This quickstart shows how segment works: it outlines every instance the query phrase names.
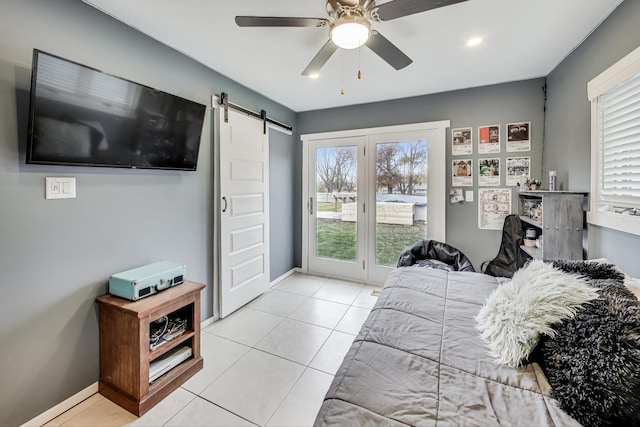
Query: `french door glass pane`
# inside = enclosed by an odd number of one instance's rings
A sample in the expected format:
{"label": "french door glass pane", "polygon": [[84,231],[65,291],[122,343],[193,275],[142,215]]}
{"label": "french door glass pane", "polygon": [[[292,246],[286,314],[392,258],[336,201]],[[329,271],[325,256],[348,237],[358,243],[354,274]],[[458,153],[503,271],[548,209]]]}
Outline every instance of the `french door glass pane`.
{"label": "french door glass pane", "polygon": [[416,141],[391,142],[376,144],[376,231],[376,264],[386,266],[396,266],[399,256],[403,251],[417,242],[427,237],[427,141]]}
{"label": "french door glass pane", "polygon": [[356,221],[357,215],[356,205],[357,189],[357,163],[358,151],[357,146],[342,146],[338,147],[320,147],[316,149],[316,257],[348,261],[355,261],[357,257]]}

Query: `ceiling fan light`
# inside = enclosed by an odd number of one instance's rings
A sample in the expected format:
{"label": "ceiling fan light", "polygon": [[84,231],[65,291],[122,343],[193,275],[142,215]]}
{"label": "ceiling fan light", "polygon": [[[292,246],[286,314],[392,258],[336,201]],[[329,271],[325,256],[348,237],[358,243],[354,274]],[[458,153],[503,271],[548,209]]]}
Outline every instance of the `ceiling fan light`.
{"label": "ceiling fan light", "polygon": [[467,41],[467,46],[471,47],[479,45],[482,41],[483,39],[480,37],[473,37]]}
{"label": "ceiling fan light", "polygon": [[366,19],[360,18],[349,18],[341,18],[331,29],[331,41],[339,47],[345,49],[354,49],[359,47],[366,43],[371,33],[371,28],[369,23]]}

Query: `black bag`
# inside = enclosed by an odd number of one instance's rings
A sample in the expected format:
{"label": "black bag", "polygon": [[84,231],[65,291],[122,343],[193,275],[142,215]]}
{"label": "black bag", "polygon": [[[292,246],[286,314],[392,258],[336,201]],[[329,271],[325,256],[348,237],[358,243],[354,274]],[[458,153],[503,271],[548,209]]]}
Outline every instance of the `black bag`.
{"label": "black bag", "polygon": [[524,266],[531,257],[521,250],[520,246],[524,244],[523,229],[521,221],[518,215],[513,214],[507,216],[504,221],[501,245],[498,255],[492,261],[486,261],[480,266],[483,273],[497,277],[504,277],[511,278],[516,271]]}
{"label": "black bag", "polygon": [[401,254],[396,267],[404,267],[416,265],[451,271],[468,271],[473,272],[475,271],[469,259],[459,250],[445,243],[433,240],[422,240],[414,245],[412,248],[408,249]]}

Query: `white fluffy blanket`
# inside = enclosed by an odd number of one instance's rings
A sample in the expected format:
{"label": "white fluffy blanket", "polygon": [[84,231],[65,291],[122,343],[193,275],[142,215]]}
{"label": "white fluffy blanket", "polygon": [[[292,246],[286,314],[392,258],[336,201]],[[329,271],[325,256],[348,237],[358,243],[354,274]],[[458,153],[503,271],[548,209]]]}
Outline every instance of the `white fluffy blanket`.
{"label": "white fluffy blanket", "polygon": [[492,293],[476,317],[478,328],[492,355],[498,363],[515,367],[519,366],[526,361],[536,346],[542,333],[553,337],[556,331],[550,326],[566,318],[573,317],[580,306],[598,297],[597,290],[588,284],[585,279],[576,274],[570,274],[559,270],[552,265],[539,260],[534,260],[516,272],[511,280],[504,283]]}

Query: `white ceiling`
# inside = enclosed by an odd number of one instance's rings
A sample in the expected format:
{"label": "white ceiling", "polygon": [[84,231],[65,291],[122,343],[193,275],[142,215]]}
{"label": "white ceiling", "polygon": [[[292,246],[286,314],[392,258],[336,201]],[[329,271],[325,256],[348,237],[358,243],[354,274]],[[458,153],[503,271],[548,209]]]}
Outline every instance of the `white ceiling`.
{"label": "white ceiling", "polygon": [[[367,48],[336,52],[323,67],[320,78],[316,80],[301,76],[301,72],[328,39],[328,28],[239,28],[233,20],[236,15],[326,17],[326,0],[83,0],[91,5],[230,78],[297,112],[400,98],[546,76],[620,4],[623,0],[473,0],[385,22],[374,22],[372,26],[415,61],[403,70],[395,70]],[[466,47],[466,41],[473,36],[483,36],[483,43],[474,48]],[[362,80],[356,78],[359,67],[362,71]]]}

